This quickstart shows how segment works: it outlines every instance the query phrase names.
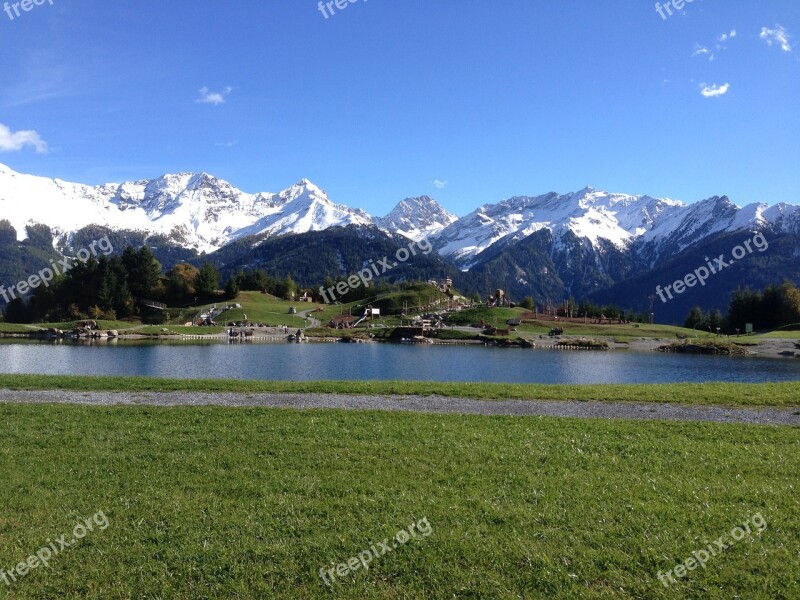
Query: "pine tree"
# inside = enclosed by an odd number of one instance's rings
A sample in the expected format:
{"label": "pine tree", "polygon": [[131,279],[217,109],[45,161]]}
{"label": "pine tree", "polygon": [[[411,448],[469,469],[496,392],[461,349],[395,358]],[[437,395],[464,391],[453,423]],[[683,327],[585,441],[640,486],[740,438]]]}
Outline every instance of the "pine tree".
{"label": "pine tree", "polygon": [[198,295],[206,298],[211,296],[216,292],[219,285],[219,274],[216,268],[210,262],[205,262],[200,269],[196,281],[196,287]]}

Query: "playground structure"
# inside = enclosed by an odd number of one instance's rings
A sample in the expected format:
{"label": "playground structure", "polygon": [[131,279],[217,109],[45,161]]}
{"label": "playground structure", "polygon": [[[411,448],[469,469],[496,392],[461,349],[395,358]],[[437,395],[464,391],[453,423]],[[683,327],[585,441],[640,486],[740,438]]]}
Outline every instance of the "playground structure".
{"label": "playground structure", "polygon": [[373,321],[376,316],[380,319],[381,313],[380,309],[374,308],[368,306],[365,310],[364,315],[357,321],[351,327],[356,327],[361,323],[368,318]]}
{"label": "playground structure", "polygon": [[487,307],[507,307],[511,305],[503,289],[497,289],[494,294],[495,295],[490,295],[487,299]]}
{"label": "playground structure", "polygon": [[215,319],[224,312],[228,308],[218,308],[215,304],[207,310],[203,310],[201,309],[190,324],[197,326],[215,326],[216,323]]}

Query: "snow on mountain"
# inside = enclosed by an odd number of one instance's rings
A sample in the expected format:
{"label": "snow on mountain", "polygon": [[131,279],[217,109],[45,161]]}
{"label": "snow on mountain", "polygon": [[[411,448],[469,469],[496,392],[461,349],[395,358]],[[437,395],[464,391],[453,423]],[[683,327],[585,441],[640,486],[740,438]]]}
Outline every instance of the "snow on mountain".
{"label": "snow on mountain", "polygon": [[279,193],[244,193],[229,183],[205,173],[181,173],[164,175],[156,179],[92,186],[18,173],[0,163],[0,218],[9,220],[21,238],[26,236],[25,225],[40,223],[50,226],[58,243],[85,226],[93,225],[165,236],[183,247],[209,252],[248,235],[276,235],[323,230],[333,226],[370,225],[417,240],[431,236],[439,253],[465,269],[476,263],[478,255],[497,242],[513,243],[547,227],[553,235],[556,250],[572,247],[566,237],[573,234],[598,249],[610,243],[622,250],[630,249],[652,266],[661,257],[672,255],[716,233],[767,227],[775,231],[800,234],[800,206],[753,204],[740,208],[723,195],[692,204],[647,196],[610,193],[588,187],[575,193],[514,197],[495,204],[484,205],[460,220],[427,196],[403,200],[385,217],[376,219],[361,210],[333,203],[322,189],[305,179]]}
{"label": "snow on mountain", "polygon": [[375,220],[376,225],[387,232],[399,234],[416,241],[435,235],[445,228],[458,220],[457,216],[447,211],[435,200],[427,196],[421,196],[414,198],[408,198],[398,203],[392,211],[384,217]]}
{"label": "snow on mountain", "polygon": [[720,233],[769,228],[776,232],[800,234],[800,206],[780,204],[771,207],[764,203],[756,203],[740,207],[736,205],[726,196],[714,197],[688,205],[683,205],[671,215],[657,221],[651,229],[641,236],[637,250],[652,266],[661,257],[672,255],[700,242],[707,237]]}
{"label": "snow on mountain", "polygon": [[467,269],[475,263],[479,254],[497,242],[511,243],[524,238],[541,229],[548,228],[552,233],[558,248],[564,236],[570,233],[598,248],[601,240],[610,242],[620,249],[630,248],[652,265],[662,257],[672,255],[713,235],[725,232],[766,228],[781,232],[800,234],[800,206],[785,204],[771,206],[761,203],[738,207],[727,196],[715,197],[691,204],[673,200],[604,192],[588,187],[578,192],[562,195],[554,193],[535,197],[515,197],[498,203],[483,206],[443,230],[436,238],[436,251]]}
{"label": "snow on mountain", "polygon": [[87,225],[100,225],[116,230],[131,230],[165,235],[182,246],[210,252],[246,235],[257,234],[275,235],[320,230],[339,225],[372,224],[372,218],[364,212],[331,202],[323,191],[308,180],[303,180],[278,194],[268,193],[246,194],[227,182],[207,174],[182,173],[165,175],[156,179],[105,185],[95,187],[17,173],[0,163],[0,215],[15,227],[19,237],[24,237],[26,224],[41,223],[50,226],[59,241]]}
{"label": "snow on mountain", "polygon": [[278,235],[288,233],[303,233],[311,231],[320,231],[334,226],[359,225],[369,225],[373,223],[372,217],[360,209],[352,209],[344,205],[331,202],[323,191],[308,180],[304,180],[277,195],[278,199],[276,203],[278,210],[261,218],[253,224],[238,231],[237,237],[256,234]]}
{"label": "snow on mountain", "polygon": [[759,222],[771,224],[775,230],[785,233],[800,234],[800,206],[792,205],[784,203],[780,203],[773,206],[764,204],[750,205],[756,207],[756,217]]}
{"label": "snow on mountain", "polygon": [[557,241],[564,235],[570,232],[597,245],[600,240],[606,240],[622,248],[651,228],[657,219],[675,212],[684,204],[673,200],[620,194],[611,194],[588,187],[577,192],[563,195],[552,193],[535,197],[515,197],[496,204],[485,205],[446,228],[438,236],[436,246],[439,253],[450,258],[466,269],[474,262],[475,256],[502,239],[507,242],[522,239],[544,228],[550,229]]}

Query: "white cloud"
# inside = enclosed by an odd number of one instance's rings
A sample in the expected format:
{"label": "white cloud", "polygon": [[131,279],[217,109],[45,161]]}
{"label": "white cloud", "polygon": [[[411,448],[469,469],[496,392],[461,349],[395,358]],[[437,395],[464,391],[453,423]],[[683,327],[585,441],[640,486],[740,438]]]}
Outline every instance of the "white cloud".
{"label": "white cloud", "polygon": [[448,182],[446,181],[436,179],[432,182],[434,186],[438,189],[443,189],[447,186]]}
{"label": "white cloud", "polygon": [[15,151],[22,150],[25,146],[30,146],[34,147],[37,153],[43,154],[48,152],[48,147],[46,143],[35,130],[29,130],[12,132],[8,126],[0,123],[0,152]]}
{"label": "white cloud", "polygon": [[715,55],[706,47],[698,45],[700,44],[695,44],[695,49],[692,56],[708,56],[709,61],[715,60]]}
{"label": "white cloud", "polygon": [[[730,42],[737,34],[736,30],[732,29],[727,33],[723,33],[718,36],[714,45],[715,50],[720,53],[727,49],[726,43]],[[692,56],[703,56],[707,57],[709,61],[714,61],[718,56],[707,46],[696,43],[694,49]]]}
{"label": "white cloud", "polygon": [[714,85],[709,85],[701,84],[701,93],[705,98],[709,98],[722,96],[726,94],[730,87],[730,83],[726,83],[722,85],[712,84]]}
{"label": "white cloud", "polygon": [[217,105],[224,104],[226,100],[224,99],[233,91],[230,86],[226,87],[222,92],[213,92],[209,90],[209,88],[205,86],[199,90],[200,97],[195,101],[198,103],[203,103]]}
{"label": "white cloud", "polygon": [[764,40],[768,45],[779,44],[781,48],[784,52],[792,52],[792,47],[789,41],[790,37],[784,27],[776,24],[774,29],[763,27],[760,34],[760,39]]}

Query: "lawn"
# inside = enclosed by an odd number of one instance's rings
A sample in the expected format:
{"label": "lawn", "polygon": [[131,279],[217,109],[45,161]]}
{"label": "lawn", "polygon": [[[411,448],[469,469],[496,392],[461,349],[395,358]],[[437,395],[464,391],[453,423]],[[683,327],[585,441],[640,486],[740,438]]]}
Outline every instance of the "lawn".
{"label": "lawn", "polygon": [[58,389],[84,391],[98,390],[123,392],[162,391],[225,392],[252,393],[325,393],[363,395],[416,395],[498,400],[520,399],[524,400],[634,401],[704,405],[771,407],[800,407],[800,391],[796,382],[753,384],[721,383],[641,384],[567,385],[487,383],[456,383],[421,381],[278,381],[202,379],[163,379],[127,376],[81,376],[0,374],[0,389],[25,390],[47,390]]}
{"label": "lawn", "polygon": [[[670,325],[646,324],[594,324],[589,318],[587,323],[544,320],[528,320],[515,328],[520,332],[531,333],[540,335],[546,334],[555,327],[564,327],[564,335],[595,337],[599,336],[614,337],[624,340],[643,338],[674,338],[678,335],[693,337],[707,337],[709,333]],[[448,316],[448,323],[456,325],[471,325],[482,320],[495,327],[506,327],[507,320],[521,318],[527,311],[520,308],[490,308],[480,307],[453,313]]]}
{"label": "lawn", "polygon": [[447,323],[451,325],[457,325],[466,326],[479,323],[482,319],[487,325],[503,328],[507,327],[506,322],[510,319],[518,319],[527,311],[517,308],[492,308],[480,307],[478,308],[467,309],[449,314],[447,318]]}
{"label": "lawn", "polygon": [[677,335],[704,338],[709,336],[708,332],[698,331],[670,325],[643,324],[593,324],[590,318],[588,323],[578,323],[546,321],[535,321],[527,322],[518,327],[519,331],[541,334],[549,332],[553,327],[564,327],[564,335],[595,336],[606,336],[629,340],[643,338],[676,338]]}
{"label": "lawn", "polygon": [[794,330],[796,331],[775,331],[758,335],[755,339],[763,338],[770,339],[781,339],[800,340],[800,331]]}
{"label": "lawn", "polygon": [[321,306],[324,310],[313,315],[318,319],[324,323],[328,323],[334,316],[351,314],[360,318],[363,315],[365,306],[371,300],[375,299],[374,295],[372,298],[367,298],[363,300],[355,302],[343,304],[314,304],[315,307]]}
{"label": "lawn", "polygon": [[220,326],[212,327],[200,327],[176,325],[149,325],[140,327],[124,332],[126,333],[148,335],[186,335],[209,336],[223,333],[226,329]]}
{"label": "lawn", "polygon": [[19,324],[12,323],[0,322],[0,334],[5,333],[15,334],[20,333],[29,333],[41,327],[39,326],[34,326]]}
{"label": "lawn", "polygon": [[[8,570],[62,534],[70,536],[78,520],[102,512],[108,523],[8,588],[0,582],[0,598],[336,598],[676,598],[692,597],[795,598],[800,574],[800,511],[797,500],[797,474],[800,470],[800,436],[796,428],[731,425],[357,412],[251,409],[0,405],[0,568]],[[668,590],[657,578],[755,515],[762,516],[767,528],[733,543],[701,569],[690,571]],[[428,522],[430,535],[413,538],[358,569],[325,586],[318,572],[344,562],[415,523]]]}
{"label": "lawn", "polygon": [[294,307],[300,312],[313,310],[317,308],[317,304],[284,301],[259,292],[241,292],[234,301],[225,301],[225,305],[238,303],[242,305],[242,309],[234,309],[224,312],[214,320],[219,324],[224,325],[229,322],[238,322],[243,320],[245,314],[251,323],[262,323],[272,326],[286,325],[294,329],[304,327],[306,322],[303,318],[289,314],[290,307]]}
{"label": "lawn", "polygon": [[[138,327],[140,324],[136,322],[112,320],[96,320],[99,328],[105,330],[123,330]],[[71,331],[76,328],[81,321],[75,320],[75,321],[35,324],[31,327],[44,329],[51,328],[60,329],[64,331]]]}

